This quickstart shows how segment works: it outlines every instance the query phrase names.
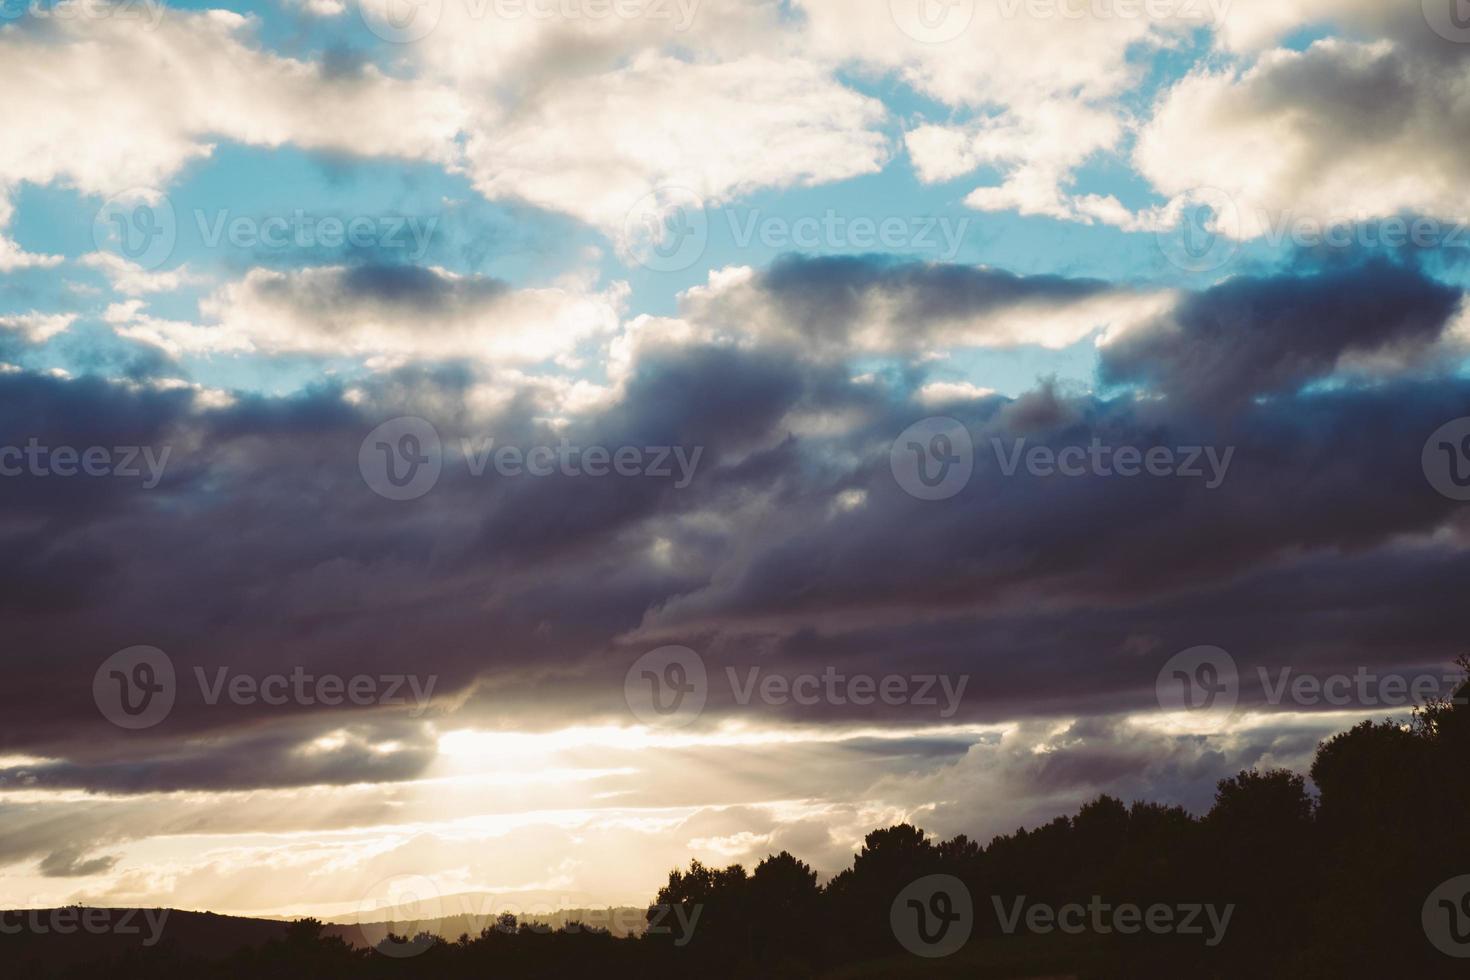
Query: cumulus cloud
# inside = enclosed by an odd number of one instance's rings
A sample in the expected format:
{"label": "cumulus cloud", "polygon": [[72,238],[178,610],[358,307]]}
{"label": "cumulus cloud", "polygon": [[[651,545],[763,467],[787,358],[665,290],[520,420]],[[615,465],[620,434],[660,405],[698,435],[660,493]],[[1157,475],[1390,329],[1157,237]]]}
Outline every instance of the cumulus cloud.
{"label": "cumulus cloud", "polygon": [[1245,239],[1278,232],[1303,219],[1319,223],[1364,222],[1400,215],[1421,215],[1458,223],[1470,218],[1461,189],[1470,175],[1457,136],[1470,122],[1462,95],[1470,61],[1427,28],[1414,6],[1410,15],[1418,42],[1386,36],[1361,40],[1334,37],[1318,41],[1305,50],[1269,49],[1245,67],[1202,66],[1169,89],[1139,133],[1132,163],[1161,192],[1172,197],[1208,188],[1225,193],[1232,213],[1219,225],[1221,232]]}
{"label": "cumulus cloud", "polygon": [[193,275],[186,266],[164,271],[151,271],[119,255],[109,252],[93,252],[82,257],[79,261],[85,267],[96,269],[106,276],[113,289],[127,296],[139,296],[151,293],[172,292],[203,281],[202,277]]}
{"label": "cumulus cloud", "polygon": [[5,331],[17,336],[29,344],[40,344],[67,330],[76,320],[76,314],[44,314],[36,312],[23,314],[0,315],[0,331]]}
{"label": "cumulus cloud", "polygon": [[59,181],[91,194],[113,195],[137,188],[161,188],[186,164],[210,155],[215,138],[268,147],[285,144],[357,154],[450,161],[460,118],[459,101],[452,92],[393,78],[370,66],[348,74],[329,74],[322,65],[274,55],[251,43],[252,20],[226,10],[188,12],[168,9],[155,28],[144,31],[124,17],[31,18],[0,33],[0,86],[12,95],[7,103],[13,131],[0,150],[0,186]]}
{"label": "cumulus cloud", "polygon": [[1377,260],[1359,266],[1331,269],[1306,276],[1240,277],[1185,298],[1168,315],[1107,338],[1101,348],[1101,373],[1105,381],[1137,382],[1176,398],[1216,407],[1236,405],[1258,395],[1289,392],[1307,382],[1334,375],[1343,367],[1388,362],[1445,370],[1453,364],[1452,357],[1435,364],[1428,356],[1454,322],[1463,294],[1412,269]]}
{"label": "cumulus cloud", "polygon": [[640,200],[666,187],[683,189],[714,205],[759,188],[810,185],[876,172],[887,159],[886,139],[876,128],[885,113],[880,103],[843,87],[819,68],[798,60],[755,55],[715,64],[696,63],[649,53],[616,72],[550,81],[526,105],[482,116],[466,142],[467,163],[477,188],[489,198],[510,197],[573,214],[620,240]]}
{"label": "cumulus cloud", "polygon": [[957,31],[945,31],[943,43],[927,43],[922,29],[915,36],[901,29],[906,4],[853,5],[839,0],[804,0],[798,5],[805,16],[813,56],[852,63],[870,72],[893,74],[955,112],[950,118],[906,125],[907,150],[919,176],[926,181],[949,180],[988,166],[997,170],[1001,181],[972,190],[965,203],[979,210],[1008,210],[1088,221],[1096,206],[1073,196],[1073,172],[1095,153],[1114,150],[1125,132],[1126,117],[1117,99],[1139,76],[1139,64],[1128,55],[1141,47],[1166,48],[1191,29],[1208,26],[1211,7],[1202,4],[1192,8],[1200,17],[1183,17],[1183,4],[1160,17],[1063,16],[1064,4],[1048,8],[1023,2],[956,5],[949,10]]}
{"label": "cumulus cloud", "polygon": [[1030,343],[1049,348],[1064,348],[1101,330],[1124,330],[1167,311],[1175,300],[1171,291],[1119,287],[1102,281],[1042,275],[1022,276],[995,268],[891,261],[883,258],[855,256],[813,259],[786,257],[762,272],[741,266],[712,272],[708,284],[690,289],[681,296],[681,311],[694,322],[759,342],[797,344],[808,350],[843,355],[854,353],[912,353],[959,347],[1008,347]]}
{"label": "cumulus cloud", "polygon": [[460,276],[441,269],[406,266],[330,266],[282,272],[255,268],[240,281],[226,285],[200,303],[209,325],[154,320],[134,306],[119,308],[114,318],[119,335],[158,346],[173,354],[223,352],[289,353],[381,359],[383,363],[463,357],[497,363],[531,363],[571,354],[581,341],[609,336],[617,328],[626,288],[618,283],[599,293],[569,287],[515,288],[492,278]]}

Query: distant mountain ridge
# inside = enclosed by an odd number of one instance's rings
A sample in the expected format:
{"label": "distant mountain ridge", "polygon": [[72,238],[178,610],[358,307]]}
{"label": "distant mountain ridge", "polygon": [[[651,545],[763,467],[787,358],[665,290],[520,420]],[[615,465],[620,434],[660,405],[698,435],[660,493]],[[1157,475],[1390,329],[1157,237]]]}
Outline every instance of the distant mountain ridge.
{"label": "distant mountain ridge", "polygon": [[[8,963],[41,962],[52,968],[79,964],[121,953],[130,948],[170,945],[186,956],[220,960],[241,949],[284,938],[292,920],[245,917],[173,909],[105,908],[89,906],[70,907],[0,911],[0,950]],[[337,936],[355,947],[372,947],[391,933],[402,936],[427,932],[452,941],[465,934],[477,938],[483,929],[495,928],[497,917],[507,910],[516,915],[518,923],[551,930],[581,926],[609,931],[615,936],[642,935],[646,928],[646,909],[626,906],[598,908],[567,908],[518,914],[516,908],[537,908],[523,896],[497,896],[486,893],[467,893],[438,900],[440,910],[458,909],[454,914],[427,916],[414,909],[398,907],[363,913],[374,921],[326,921],[322,935]]]}

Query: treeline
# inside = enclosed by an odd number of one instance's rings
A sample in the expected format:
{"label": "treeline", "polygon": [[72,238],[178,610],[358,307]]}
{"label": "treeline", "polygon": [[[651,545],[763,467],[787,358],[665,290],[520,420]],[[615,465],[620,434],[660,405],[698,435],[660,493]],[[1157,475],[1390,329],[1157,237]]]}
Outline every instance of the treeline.
{"label": "treeline", "polygon": [[[640,939],[574,926],[552,932],[504,918],[477,936],[390,938],[377,950],[354,948],[311,919],[293,924],[284,938],[213,960],[181,957],[168,943],[60,974],[19,966],[9,976],[242,978],[727,977],[1018,977],[1064,973],[1081,977],[1429,977],[1470,975],[1470,961],[1448,953],[1470,953],[1470,899],[1425,903],[1444,882],[1470,871],[1470,713],[1467,683],[1453,700],[1424,704],[1408,722],[1366,722],[1321,744],[1310,771],[1315,798],[1301,775],[1282,770],[1242,772],[1219,783],[1213,807],[1200,819],[1178,807],[1100,797],[1071,816],[980,844],[963,836],[935,843],[916,827],[901,825],[870,832],[851,866],[822,886],[814,869],[784,851],[753,867],[712,868],[697,862],[671,873],[648,913],[649,931]],[[941,874],[962,883],[973,913],[963,949],[929,960],[908,951],[895,928],[895,900],[916,881]],[[1096,930],[1093,918],[1080,930],[1034,928],[1014,911],[1036,905],[1097,907],[1229,908],[1228,927],[1209,936],[1181,929]],[[1430,935],[1433,916],[1445,916],[1438,948]]]}

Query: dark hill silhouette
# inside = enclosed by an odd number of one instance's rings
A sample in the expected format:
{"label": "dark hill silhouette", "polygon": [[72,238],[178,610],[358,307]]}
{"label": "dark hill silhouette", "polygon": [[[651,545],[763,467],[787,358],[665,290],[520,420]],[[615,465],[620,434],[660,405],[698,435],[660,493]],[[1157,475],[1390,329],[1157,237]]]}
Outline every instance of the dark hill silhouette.
{"label": "dark hill silhouette", "polygon": [[579,925],[535,926],[505,914],[476,933],[387,937],[377,949],[357,948],[336,928],[310,919],[288,924],[171,912],[164,940],[151,947],[90,944],[95,937],[0,935],[0,975],[10,977],[188,978],[202,980],[326,978],[755,977],[1079,977],[1321,978],[1470,976],[1470,684],[1464,684],[1454,700],[1424,704],[1408,722],[1365,722],[1321,744],[1309,773],[1319,795],[1312,797],[1304,776],[1283,770],[1241,772],[1220,781],[1213,807],[1201,818],[1176,807],[1102,796],[1070,815],[981,844],[962,836],[937,842],[909,824],[872,831],[849,867],[819,886],[817,873],[792,854],[771,855],[749,871],[740,865],[675,869],[646,913],[647,932],[634,939]]}

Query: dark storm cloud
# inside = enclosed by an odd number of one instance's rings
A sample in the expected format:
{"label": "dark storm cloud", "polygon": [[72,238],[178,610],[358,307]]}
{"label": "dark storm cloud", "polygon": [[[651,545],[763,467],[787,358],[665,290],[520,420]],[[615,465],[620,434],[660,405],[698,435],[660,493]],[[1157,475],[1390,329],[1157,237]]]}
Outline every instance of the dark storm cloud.
{"label": "dark storm cloud", "polygon": [[111,869],[120,859],[116,856],[101,856],[94,858],[87,858],[81,848],[71,847],[51,852],[40,862],[39,871],[44,877],[82,877],[103,873]]}
{"label": "dark storm cloud", "polygon": [[1183,300],[1169,317],[1129,332],[1101,349],[1101,375],[1105,382],[1142,384],[1176,398],[1208,406],[1231,407],[1258,395],[1290,392],[1305,383],[1331,374],[1344,355],[1417,354],[1437,341],[1460,304],[1461,293],[1417,271],[1379,258],[1354,267],[1332,268],[1308,276],[1238,277]]}
{"label": "dark storm cloud", "polygon": [[[284,399],[242,395],[229,407],[203,408],[190,393],[20,373],[0,376],[5,444],[36,434],[71,444],[166,443],[175,448],[166,477],[151,491],[116,480],[3,479],[9,585],[3,610],[9,682],[0,693],[0,750],[42,758],[9,765],[6,785],[141,791],[394,781],[422,774],[433,753],[428,723],[556,728],[573,720],[627,722],[623,674],[640,653],[667,641],[693,645],[711,666],[710,717],[902,723],[1105,715],[1149,707],[1157,669],[1173,651],[1204,642],[1226,646],[1248,668],[1257,664],[1412,667],[1450,660],[1467,624],[1449,585],[1467,573],[1458,507],[1425,482],[1419,454],[1429,432],[1470,410],[1470,383],[1416,380],[1279,396],[1220,415],[1203,404],[1065,393],[1046,385],[1018,400],[961,401],[935,408],[963,422],[975,446],[975,476],[949,501],[920,501],[901,490],[888,466],[894,439],[925,413],[909,399],[919,369],[893,382],[855,383],[844,366],[744,343],[655,343],[639,355],[616,404],[561,424],[529,388],[481,416],[466,408],[481,376],[460,364],[408,368],[364,382],[352,400],[329,384]],[[1219,351],[1238,332],[1239,365],[1284,358],[1293,387],[1348,346],[1433,338],[1446,291],[1408,272],[1377,269],[1372,296],[1350,282],[1311,277],[1234,283],[1185,303],[1202,349]],[[919,706],[737,704],[724,679],[725,666],[778,671],[973,674],[958,715],[944,719]],[[223,667],[243,673],[435,674],[435,699],[421,719],[383,708],[206,703],[191,677]],[[688,487],[664,478],[471,475],[459,454],[460,440],[492,436],[498,445],[679,446],[704,453]],[[1234,447],[1230,468],[1216,490],[1184,478],[1006,476],[991,440],[1008,453],[1022,437],[1031,446]],[[184,678],[172,715],[152,730],[122,733],[103,720],[92,700],[92,674],[110,653],[138,643],[165,649]],[[448,451],[439,483],[420,500],[391,502],[371,492],[357,466],[362,439],[383,420],[405,413],[432,419]],[[922,268],[880,273],[934,291],[953,281],[961,297],[925,299],[936,309],[973,302],[971,273]],[[1132,361],[1150,378],[1185,370],[1167,344]],[[1276,315],[1280,332],[1306,331],[1294,347],[1249,323],[1251,310]],[[1060,787],[1089,767],[1055,761],[1039,782]],[[823,267],[816,287],[842,294],[854,271]],[[421,284],[411,276],[370,287],[409,300]],[[1303,319],[1330,314],[1350,343]],[[956,750],[937,743],[906,749],[929,757]],[[1129,761],[1097,760],[1095,770],[1125,773]],[[1352,317],[1372,305],[1384,316],[1376,326]],[[315,741],[342,728],[355,733],[343,743]]]}
{"label": "dark storm cloud", "polygon": [[[420,776],[433,757],[434,743],[415,731],[409,744],[398,742],[388,751],[375,750],[374,743],[384,738],[384,732],[365,726],[323,747],[286,731],[243,735],[200,745],[173,746],[137,759],[51,762],[0,769],[0,786],[40,789],[82,788],[112,793],[167,792],[179,790],[228,790],[401,781]],[[363,739],[363,734],[371,734],[373,742]]]}
{"label": "dark storm cloud", "polygon": [[[992,347],[1034,342],[1063,347],[1099,328],[1140,317],[1142,309],[1164,305],[1164,296],[1098,280],[1045,275],[1022,276],[997,268],[899,261],[890,257],[868,255],[812,258],[789,255],[751,276],[713,276],[709,286],[691,290],[681,296],[681,308],[687,316],[738,335],[756,336],[766,343],[798,347],[804,354],[846,358],[860,352],[913,352],[935,347]],[[1068,321],[1060,337],[1054,323],[1060,318]]]}
{"label": "dark storm cloud", "polygon": [[1036,303],[1051,303],[1082,299],[1111,291],[1114,287],[1105,281],[1046,275],[1022,276],[1001,269],[946,264],[901,262],[885,256],[848,256],[813,258],[786,255],[761,276],[761,284],[792,322],[815,335],[839,333],[861,318],[876,295],[890,297],[901,303],[905,312],[919,328],[928,322]]}

